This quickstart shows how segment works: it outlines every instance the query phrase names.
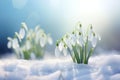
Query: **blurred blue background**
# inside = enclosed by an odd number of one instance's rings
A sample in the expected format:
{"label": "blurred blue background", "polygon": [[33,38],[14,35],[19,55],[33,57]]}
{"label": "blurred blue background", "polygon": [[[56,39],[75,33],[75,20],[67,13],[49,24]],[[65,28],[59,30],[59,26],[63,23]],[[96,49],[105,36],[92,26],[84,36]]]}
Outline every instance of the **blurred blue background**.
{"label": "blurred blue background", "polygon": [[94,30],[100,34],[102,38],[102,40],[99,45],[99,47],[100,47],[107,50],[120,50],[120,35],[119,37],[120,31],[120,0],[0,0],[0,54],[3,54],[11,52],[12,51],[7,48],[7,37],[10,36],[12,37],[14,34],[14,32],[19,30],[21,25],[21,22],[26,22],[29,28],[33,28],[37,25],[40,25],[42,29],[43,28],[46,33],[51,33],[51,35],[53,38],[54,42],[53,46],[48,48],[48,51],[54,52],[55,44],[56,40],[58,39],[67,32],[70,32],[73,28],[74,27],[76,22],[80,21],[83,25],[83,26],[87,27],[89,24],[93,24]]}

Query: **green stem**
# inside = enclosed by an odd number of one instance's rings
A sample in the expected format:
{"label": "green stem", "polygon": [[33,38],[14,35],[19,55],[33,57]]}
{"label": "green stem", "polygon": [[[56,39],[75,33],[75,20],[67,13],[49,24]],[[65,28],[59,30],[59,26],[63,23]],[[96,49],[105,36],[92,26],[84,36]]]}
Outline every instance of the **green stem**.
{"label": "green stem", "polygon": [[87,38],[85,45],[85,49],[84,60],[84,64],[87,64],[87,52],[88,40],[88,35]]}
{"label": "green stem", "polygon": [[79,54],[78,54],[76,46],[73,46],[73,49],[74,53],[77,63],[81,63],[80,62]]}
{"label": "green stem", "polygon": [[81,47],[80,45],[80,60],[81,62],[79,63],[83,63],[84,55],[83,56],[84,52],[84,47]]}
{"label": "green stem", "polygon": [[68,47],[68,50],[70,54],[70,55],[72,58],[73,62],[77,63],[76,62],[76,60],[74,54],[72,54],[72,52]]}
{"label": "green stem", "polygon": [[88,65],[88,61],[94,50],[94,48],[91,48],[87,57],[87,63]]}

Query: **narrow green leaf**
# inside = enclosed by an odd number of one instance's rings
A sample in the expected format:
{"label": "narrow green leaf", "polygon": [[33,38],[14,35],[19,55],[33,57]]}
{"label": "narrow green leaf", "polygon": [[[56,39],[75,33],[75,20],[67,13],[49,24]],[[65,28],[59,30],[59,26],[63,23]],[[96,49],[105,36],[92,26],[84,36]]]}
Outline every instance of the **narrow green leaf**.
{"label": "narrow green leaf", "polygon": [[77,63],[80,63],[80,59],[75,45],[74,47],[73,45],[73,49],[74,53]]}

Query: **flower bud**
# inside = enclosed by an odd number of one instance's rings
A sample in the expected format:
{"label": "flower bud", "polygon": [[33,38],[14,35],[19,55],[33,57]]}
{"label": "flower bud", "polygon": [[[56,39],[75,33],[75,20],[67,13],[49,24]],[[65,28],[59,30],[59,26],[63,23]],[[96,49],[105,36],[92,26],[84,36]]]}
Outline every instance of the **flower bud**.
{"label": "flower bud", "polygon": [[80,35],[83,33],[79,32],[79,36]]}

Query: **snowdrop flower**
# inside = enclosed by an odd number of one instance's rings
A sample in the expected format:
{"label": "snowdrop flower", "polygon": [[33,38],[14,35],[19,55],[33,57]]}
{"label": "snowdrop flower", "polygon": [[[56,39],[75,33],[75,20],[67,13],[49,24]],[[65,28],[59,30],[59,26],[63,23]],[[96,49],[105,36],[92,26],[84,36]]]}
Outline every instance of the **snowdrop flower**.
{"label": "snowdrop flower", "polygon": [[31,29],[30,29],[27,34],[26,37],[28,40],[31,40],[32,36],[31,35],[33,34],[33,30]]}
{"label": "snowdrop flower", "polygon": [[10,40],[7,45],[8,48],[11,48],[12,46],[12,42]]}
{"label": "snowdrop flower", "polygon": [[93,32],[93,37],[91,43],[93,47],[96,47],[98,39],[99,40],[101,40],[101,37],[98,35],[94,33]]}
{"label": "snowdrop flower", "polygon": [[19,48],[19,44],[17,38],[14,38],[12,42],[12,45],[13,49]]}
{"label": "snowdrop flower", "polygon": [[38,24],[35,28],[35,32],[39,31],[40,30],[40,26]]}
{"label": "snowdrop flower", "polygon": [[8,49],[9,48],[12,48],[12,38],[10,37],[6,38],[9,40],[7,44]]}
{"label": "snowdrop flower", "polygon": [[23,29],[24,28],[27,32],[28,30],[26,23],[22,22],[21,24]]}
{"label": "snowdrop flower", "polygon": [[59,45],[60,41],[57,41],[55,51],[55,56],[58,57],[59,57],[61,52],[59,48]]}
{"label": "snowdrop flower", "polygon": [[[8,36],[8,40],[9,40],[7,45],[9,49],[10,48],[11,48],[15,51],[16,55],[20,57],[20,58],[29,59],[38,58],[43,57],[45,45],[48,43],[50,44],[54,43],[52,41],[52,37],[51,39],[50,35],[46,35],[46,33],[40,28],[38,27],[40,26],[36,26],[34,30],[32,29],[28,29],[26,24],[24,22],[20,24],[22,25],[19,32],[15,32],[15,37],[13,39],[9,37]],[[21,56],[21,52],[22,53],[24,57]]]}
{"label": "snowdrop flower", "polygon": [[40,39],[40,43],[41,47],[44,47],[46,44],[46,35],[43,33]]}
{"label": "snowdrop flower", "polygon": [[89,28],[88,31],[87,36],[88,34],[88,39],[91,41],[93,37],[93,31],[91,23],[88,28]]}
{"label": "snowdrop flower", "polygon": [[59,50],[62,51],[64,47],[64,45],[63,41],[60,41],[59,45],[58,46]]}
{"label": "snowdrop flower", "polygon": [[19,35],[22,40],[25,36],[25,29],[23,28],[21,28],[19,32]]}
{"label": "snowdrop flower", "polygon": [[72,33],[68,35],[69,34],[64,34],[66,35],[62,37],[58,43],[57,41],[57,46],[55,50],[55,54],[60,53],[58,54],[63,53],[65,57],[69,51],[71,58],[72,56],[73,62],[77,63],[81,63],[88,64],[88,60],[91,55],[97,44],[98,39],[101,39],[100,36],[99,36],[96,34],[94,32],[92,28],[92,25],[90,25],[83,33],[82,26],[81,24],[77,24],[77,27],[73,31]]}
{"label": "snowdrop flower", "polygon": [[67,56],[68,52],[67,48],[68,47],[64,46],[63,51],[64,56]]}
{"label": "snowdrop flower", "polygon": [[9,37],[8,36],[8,41],[9,39],[7,46],[9,48],[13,48],[14,49],[19,48],[19,44],[17,38],[13,38],[13,39]]}
{"label": "snowdrop flower", "polygon": [[77,31],[82,32],[82,25],[79,21],[76,26],[76,30],[79,30]]}
{"label": "snowdrop flower", "polygon": [[75,32],[71,32],[73,33],[70,35],[72,47],[73,46],[76,44],[77,40]]}
{"label": "snowdrop flower", "polygon": [[69,49],[72,49],[72,45],[71,41],[70,34],[66,34],[63,39],[63,40]]}
{"label": "snowdrop flower", "polygon": [[83,37],[81,32],[79,32],[78,35],[79,35],[78,38],[77,42],[81,47],[85,44],[84,43]]}

